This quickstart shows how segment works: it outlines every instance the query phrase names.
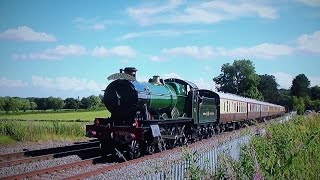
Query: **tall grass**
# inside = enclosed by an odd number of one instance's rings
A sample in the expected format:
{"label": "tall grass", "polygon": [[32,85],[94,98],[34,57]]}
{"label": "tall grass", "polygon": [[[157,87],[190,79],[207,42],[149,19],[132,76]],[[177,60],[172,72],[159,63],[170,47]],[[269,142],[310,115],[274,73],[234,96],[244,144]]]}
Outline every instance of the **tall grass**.
{"label": "tall grass", "polygon": [[[6,137],[4,140],[8,141],[8,137],[9,138],[15,141],[39,141],[46,140],[69,139],[76,139],[83,138],[85,130],[84,127],[84,123],[71,123],[54,121],[52,122],[47,122],[25,121],[18,121],[4,120],[0,120],[0,133],[1,137]],[[0,138],[0,144],[2,139],[4,138]],[[5,143],[3,140],[1,144]]]}
{"label": "tall grass", "polygon": [[225,156],[221,168],[229,170],[228,177],[233,177],[237,179],[306,179],[319,179],[320,165],[320,115],[315,114],[310,116],[298,116],[293,120],[283,123],[272,123],[267,126],[267,132],[265,136],[253,137],[250,143],[242,148],[239,162],[235,161]]}
{"label": "tall grass", "polygon": [[[284,123],[277,123],[275,122],[267,125],[266,135],[252,138],[249,144],[243,146],[241,149],[239,160],[235,160],[226,154],[221,154],[219,157],[219,166],[217,172],[212,172],[208,170],[201,169],[196,166],[192,166],[188,170],[190,179],[207,179],[206,177],[210,177],[209,179],[320,179],[320,114],[315,114],[310,116],[298,116],[292,120]],[[193,162],[196,165],[196,154],[194,154],[190,157],[186,155],[186,160]],[[198,176],[201,174],[202,178]]]}

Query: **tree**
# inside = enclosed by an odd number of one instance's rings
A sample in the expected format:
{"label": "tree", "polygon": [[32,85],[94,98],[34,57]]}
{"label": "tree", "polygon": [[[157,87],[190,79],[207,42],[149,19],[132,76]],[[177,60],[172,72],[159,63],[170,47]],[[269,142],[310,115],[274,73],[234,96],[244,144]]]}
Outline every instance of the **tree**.
{"label": "tree", "polygon": [[99,94],[100,101],[101,103],[100,102],[100,107],[104,107],[104,104],[102,103],[104,98],[105,97],[101,94]]}
{"label": "tree", "polygon": [[0,97],[0,111],[4,111],[5,102],[5,98],[4,97]]}
{"label": "tree", "polygon": [[305,106],[303,98],[294,96],[293,95],[292,100],[293,110],[297,111],[297,113],[301,115],[302,114],[303,114],[305,110]]}
{"label": "tree", "polygon": [[28,111],[30,108],[30,101],[27,99],[20,99],[21,105],[20,109],[24,111],[25,113],[27,109]]}
{"label": "tree", "polygon": [[320,111],[320,99],[313,101],[313,109],[317,111]]}
{"label": "tree", "polygon": [[72,98],[66,98],[64,102],[65,102],[65,104],[64,108],[67,109],[77,109],[78,107],[78,101],[76,99]]}
{"label": "tree", "polygon": [[37,104],[33,101],[28,100],[30,101],[30,108],[32,111],[36,109],[37,108]]}
{"label": "tree", "polygon": [[310,88],[311,98],[314,100],[320,100],[320,87],[316,85],[316,86]]}
{"label": "tree", "polygon": [[5,113],[9,113],[9,111],[18,112],[21,106],[21,103],[19,98],[5,97],[5,101],[4,110],[7,112]]}
{"label": "tree", "polygon": [[49,98],[35,98],[35,101],[37,105],[37,109],[40,110],[46,111],[48,108],[48,101],[47,103],[48,99]]}
{"label": "tree", "polygon": [[258,85],[258,89],[262,94],[262,95],[264,98],[264,100],[269,102],[276,103],[279,97],[278,88],[277,90],[278,85],[276,81],[274,76],[273,75],[269,75],[265,74],[266,75],[259,75],[260,79],[260,81]]}
{"label": "tree", "polygon": [[258,75],[256,74],[255,69],[252,62],[249,60],[235,60],[232,65],[228,63],[222,65],[221,71],[222,73],[218,76],[214,78],[213,79],[217,87],[218,91],[226,92],[243,96],[258,99],[262,99],[262,95],[259,91],[257,87],[259,83],[260,79]]}
{"label": "tree", "polygon": [[54,111],[62,109],[64,105],[64,101],[59,97],[59,98],[50,97],[47,99],[48,107],[49,108],[54,110]]}
{"label": "tree", "polygon": [[313,101],[311,100],[309,96],[307,96],[303,98],[305,106],[305,109],[308,110],[313,110],[314,109],[313,105]]}
{"label": "tree", "polygon": [[91,103],[91,107],[96,108],[96,107],[100,107],[102,103],[102,102],[99,96],[96,96],[92,95],[88,97]]}
{"label": "tree", "polygon": [[81,107],[86,109],[91,108],[93,108],[101,106],[101,99],[97,96],[92,95],[88,97],[83,97],[81,100]]}
{"label": "tree", "polygon": [[279,95],[276,102],[275,103],[286,107],[290,109],[291,110],[293,109],[292,104],[292,98],[290,94],[290,90],[288,89],[279,89],[278,91],[278,95]]}
{"label": "tree", "polygon": [[309,96],[309,90],[310,82],[307,77],[303,74],[299,74],[293,79],[291,88],[291,92],[292,96],[302,97],[306,97]]}

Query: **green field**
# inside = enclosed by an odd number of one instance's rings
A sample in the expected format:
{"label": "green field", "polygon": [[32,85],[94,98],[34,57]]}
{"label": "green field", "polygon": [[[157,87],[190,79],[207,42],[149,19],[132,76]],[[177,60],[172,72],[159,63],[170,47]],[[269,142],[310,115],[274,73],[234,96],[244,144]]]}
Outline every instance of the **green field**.
{"label": "green field", "polygon": [[0,119],[5,119],[24,120],[35,120],[54,121],[86,121],[90,122],[93,121],[95,117],[109,117],[110,113],[106,110],[102,110],[98,111],[94,111],[78,112],[73,111],[67,112],[60,112],[54,113],[50,112],[46,113],[22,114],[15,115],[17,114],[4,114],[0,115]]}

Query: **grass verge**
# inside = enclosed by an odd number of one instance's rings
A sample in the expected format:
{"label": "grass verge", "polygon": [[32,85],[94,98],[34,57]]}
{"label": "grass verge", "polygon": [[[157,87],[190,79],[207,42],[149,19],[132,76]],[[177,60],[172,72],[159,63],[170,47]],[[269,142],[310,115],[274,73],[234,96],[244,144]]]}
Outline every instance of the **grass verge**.
{"label": "grass verge", "polygon": [[79,139],[84,138],[85,134],[85,123],[79,122],[60,122],[56,121],[48,122],[24,121],[16,121],[0,120],[0,144],[8,144],[14,141],[30,141],[37,142],[35,141],[58,140],[66,140]]}
{"label": "grass verge", "polygon": [[292,120],[282,123],[278,123],[274,122],[267,125],[266,135],[253,137],[252,138],[249,144],[245,145],[241,148],[239,160],[234,160],[227,154],[222,154],[218,157],[219,165],[216,172],[209,171],[208,169],[204,169],[197,165],[197,154],[193,154],[185,155],[185,159],[189,162],[191,162],[191,166],[187,170],[187,174],[190,179],[319,179],[320,165],[320,114],[313,114],[315,115],[303,116],[298,116]]}
{"label": "grass verge", "polygon": [[93,121],[95,117],[109,117],[110,113],[106,110],[103,110],[99,111],[92,111],[78,112],[74,111],[57,113],[46,113],[26,114],[6,114],[0,115],[0,119],[4,119],[21,120],[33,120],[52,121],[76,121],[83,122],[88,121],[86,122],[91,122]]}

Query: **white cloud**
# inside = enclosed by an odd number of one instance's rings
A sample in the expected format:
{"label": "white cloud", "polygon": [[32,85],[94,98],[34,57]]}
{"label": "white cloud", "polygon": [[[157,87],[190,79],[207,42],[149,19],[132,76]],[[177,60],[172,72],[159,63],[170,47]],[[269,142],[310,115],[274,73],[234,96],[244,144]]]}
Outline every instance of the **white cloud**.
{"label": "white cloud", "polygon": [[209,46],[200,47],[196,46],[187,46],[183,47],[179,47],[168,49],[164,49],[162,50],[162,54],[166,55],[179,56],[186,56],[191,57],[197,59],[208,59],[213,57],[215,53],[213,48]]}
{"label": "white cloud", "polygon": [[165,79],[171,78],[174,78],[183,79],[179,74],[171,72],[172,73],[170,73],[163,74],[159,77]]}
{"label": "white cloud", "polygon": [[182,0],[170,0],[166,3],[161,5],[157,4],[149,5],[143,7],[133,8],[129,8],[127,9],[127,13],[133,18],[137,20],[139,23],[144,25],[151,24],[153,23],[151,18],[150,20],[149,16],[150,17],[161,13],[165,13],[171,10],[175,9],[180,5],[182,4]]}
{"label": "white cloud", "polygon": [[206,30],[201,30],[195,29],[193,30],[157,30],[149,31],[135,32],[129,33],[124,35],[117,39],[120,40],[125,40],[137,38],[142,37],[161,37],[176,36],[180,36],[190,34],[196,34],[210,32]]}
{"label": "white cloud", "polygon": [[32,53],[26,54],[14,54],[13,57],[15,59],[19,59],[23,60],[28,59],[34,59],[53,60],[60,60],[67,56],[78,56],[86,54],[86,48],[80,45],[70,44],[72,45],[59,45],[54,48],[50,49],[47,49],[41,52]]}
{"label": "white cloud", "polygon": [[237,2],[229,0],[230,1],[211,1],[207,2],[197,1],[201,3],[182,6],[184,4],[180,1],[170,1],[166,4],[161,5],[157,4],[132,8],[127,9],[127,13],[136,20],[142,25],[158,24],[165,23],[165,24],[172,23],[202,23],[207,24],[219,22],[223,20],[234,19],[239,17],[250,16],[257,16],[262,18],[271,19],[276,19],[278,15],[276,9],[270,6],[262,4],[260,1],[252,2],[254,1],[237,1]]}
{"label": "white cloud", "polygon": [[0,77],[0,87],[3,88],[19,88],[28,86],[28,83],[26,82],[21,81],[23,80],[15,80],[9,79],[5,77]]}
{"label": "white cloud", "polygon": [[314,7],[320,6],[320,0],[297,0],[307,5]]}
{"label": "white cloud", "polygon": [[195,80],[194,82],[198,87],[200,89],[204,89],[211,90],[215,91],[215,83],[212,81],[209,82],[205,80],[201,77],[200,78]]}
{"label": "white cloud", "polygon": [[89,30],[100,31],[104,30],[110,25],[117,24],[121,24],[121,21],[107,20],[99,17],[89,18],[78,17],[73,20],[73,21],[79,29],[85,29]]}
{"label": "white cloud", "polygon": [[320,77],[309,77],[308,80],[309,78],[311,87],[313,86],[317,86],[315,85],[320,86]]}
{"label": "white cloud", "polygon": [[117,46],[109,49],[102,46],[98,46],[94,48],[92,52],[92,56],[97,57],[111,57],[115,56],[119,57],[132,58],[136,56],[137,52],[132,48],[128,46]]}
{"label": "white cloud", "polygon": [[[266,59],[270,59],[274,58],[278,56],[287,55],[289,55],[293,53],[294,49],[286,45],[276,44],[263,43],[252,47],[247,48],[245,47],[238,48],[226,51],[227,56],[236,57],[247,57],[245,58],[257,57]],[[225,53],[219,53],[222,55]]]}
{"label": "white cloud", "polygon": [[300,36],[297,41],[298,46],[297,48],[305,52],[315,53],[320,54],[320,31],[317,31],[310,35],[306,34]]}
{"label": "white cloud", "polygon": [[211,59],[219,56],[232,57],[250,58],[255,57],[266,59],[272,59],[276,57],[285,55],[289,55],[293,53],[294,49],[288,46],[279,44],[274,44],[265,43],[250,47],[242,47],[228,50],[224,48],[218,47],[220,48],[216,48],[209,46],[205,46],[201,47],[197,46],[193,46],[177,47],[168,49],[166,48],[162,50],[162,56],[154,56],[159,59],[163,56],[169,56],[167,55],[176,56],[181,56],[190,57],[196,59]]}
{"label": "white cloud", "polygon": [[280,88],[288,89],[291,88],[292,84],[292,81],[294,77],[291,75],[287,73],[283,72],[278,72],[274,73],[271,73],[271,75],[275,76],[276,81],[279,85],[279,89]]}
{"label": "white cloud", "polygon": [[0,33],[0,39],[18,40],[23,41],[44,41],[51,42],[56,41],[56,38],[52,35],[48,34],[44,32],[37,32],[32,29],[32,28],[25,26],[20,26],[15,29],[9,29],[5,31]]}
{"label": "white cloud", "polygon": [[150,56],[150,60],[156,62],[162,62],[167,61],[167,58],[166,58],[162,56]]}
{"label": "white cloud", "polygon": [[[290,74],[283,72],[277,72],[275,73],[271,73],[271,75],[275,76],[276,80],[279,85],[279,89],[280,88],[290,89],[292,85],[293,78],[297,77]],[[307,77],[310,82],[310,87],[318,85],[319,87],[320,85],[320,77],[312,76],[307,76]]]}
{"label": "white cloud", "polygon": [[104,84],[98,83],[94,80],[80,79],[73,77],[59,77],[53,78],[38,76],[32,76],[32,83],[35,87],[42,88],[52,89],[66,91],[84,91],[99,92],[104,89],[106,85]]}

